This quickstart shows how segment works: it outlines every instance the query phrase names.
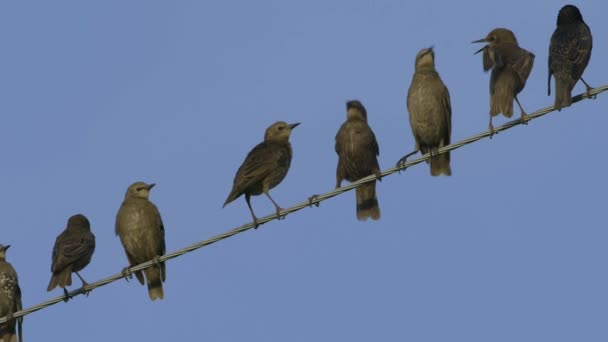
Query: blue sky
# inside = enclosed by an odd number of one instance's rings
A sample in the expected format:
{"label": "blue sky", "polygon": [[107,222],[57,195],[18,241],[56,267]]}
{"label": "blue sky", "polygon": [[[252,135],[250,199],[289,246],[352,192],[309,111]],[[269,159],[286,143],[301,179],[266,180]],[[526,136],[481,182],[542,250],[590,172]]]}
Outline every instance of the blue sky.
{"label": "blue sky", "polygon": [[[235,173],[248,151],[262,140],[265,128],[275,121],[302,122],[292,135],[294,157],[288,177],[271,193],[284,208],[300,202],[312,194],[330,191],[335,183],[334,135],[345,118],[345,101],[356,98],[363,102],[380,147],[379,165],[386,170],[414,146],[405,101],[417,51],[434,44],[437,68],[451,93],[453,113],[453,142],[488,129],[489,75],[482,72],[481,56],[472,54],[481,46],[469,44],[498,26],[513,29],[523,47],[536,54],[535,66],[520,99],[528,113],[554,103],[547,95],[547,53],[558,10],[566,3],[555,1],[427,1],[412,3],[404,1],[224,1],[13,1],[0,4],[1,59],[0,108],[2,243],[13,245],[7,257],[19,273],[25,307],[61,294],[61,290],[47,293],[52,245],[71,214],[83,213],[90,219],[98,246],[91,264],[80,274],[91,282],[119,271],[128,264],[119,240],[114,234],[114,219],[128,185],[137,180],[158,183],[150,198],[159,206],[165,225],[169,252],[228,230],[251,219],[242,198],[222,209]],[[122,281],[25,317],[25,338],[36,341],[59,336],[65,341],[143,340],[272,341],[605,341],[608,337],[607,252],[605,158],[606,94],[587,101],[451,153],[453,177],[432,178],[425,164],[387,178],[376,187],[383,218],[376,222],[356,221],[354,193],[348,193],[298,213],[169,262],[164,301],[150,302],[145,289],[135,281]],[[584,79],[596,86],[608,83],[605,1],[576,2],[593,33],[595,45]],[[251,203],[260,217],[274,211],[271,202],[258,196]]]}

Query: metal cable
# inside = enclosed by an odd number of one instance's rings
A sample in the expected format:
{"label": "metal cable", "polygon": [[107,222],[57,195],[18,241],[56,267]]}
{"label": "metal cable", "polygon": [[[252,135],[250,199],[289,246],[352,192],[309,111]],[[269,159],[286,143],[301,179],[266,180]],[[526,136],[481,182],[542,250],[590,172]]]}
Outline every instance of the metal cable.
{"label": "metal cable", "polygon": [[[125,273],[121,272],[89,284],[84,288],[77,289],[68,293],[69,298],[88,293],[93,290],[116,281],[127,276],[131,277],[131,273],[145,269],[159,262],[166,261],[191,252],[248,230],[255,227],[251,222],[221,234],[167,254],[153,260],[125,269]],[[344,193],[376,179],[374,174],[324,194],[314,196],[310,199],[281,211],[281,217],[314,205],[318,206],[320,202]],[[21,317],[64,301],[65,296],[59,296],[14,313],[14,318]],[[491,136],[491,132],[488,130],[477,135],[465,139],[453,144],[440,148],[436,154],[448,152],[477,141]],[[393,167],[381,173],[382,178],[428,160],[431,155],[425,154],[419,158],[405,163],[400,167]],[[526,116],[526,123],[549,113],[554,112],[555,108],[551,106],[536,111]],[[521,119],[516,119],[494,128],[495,134],[522,124]],[[608,90],[608,84],[593,89],[589,92],[592,98],[599,94]],[[260,225],[277,219],[276,213],[257,219]],[[572,104],[588,98],[585,92],[572,98]],[[0,318],[0,324],[7,321],[6,316]]]}

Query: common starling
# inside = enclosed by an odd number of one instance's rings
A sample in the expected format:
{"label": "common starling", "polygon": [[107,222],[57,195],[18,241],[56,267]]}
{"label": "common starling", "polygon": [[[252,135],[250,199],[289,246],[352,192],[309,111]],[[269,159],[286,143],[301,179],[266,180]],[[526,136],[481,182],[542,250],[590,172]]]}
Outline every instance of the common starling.
{"label": "common starling", "polygon": [[[442,81],[435,68],[434,62],[435,56],[433,47],[420,50],[416,57],[415,72],[408,92],[407,105],[411,127],[416,143],[415,150],[402,158],[396,166],[399,166],[406,162],[407,158],[419,151],[423,154],[430,153],[435,155],[438,149],[450,144],[451,130],[451,105],[449,91]],[[451,175],[450,160],[450,152],[430,157],[430,172],[432,176],[445,175]]]}
{"label": "common starling", "polygon": [[271,200],[275,207],[277,218],[280,218],[280,212],[282,209],[272,198],[269,193],[269,190],[275,187],[284,179],[288,172],[292,157],[292,150],[289,138],[292,130],[301,123],[288,124],[280,120],[267,128],[265,132],[264,141],[253,148],[248,154],[235,175],[232,189],[223,206],[224,207],[235,199],[244,194],[256,228],[258,227],[257,218],[254,213],[250,203],[250,197],[253,195],[259,195],[263,193]]}
{"label": "common starling", "polygon": [[0,340],[7,342],[13,342],[17,340],[17,334],[20,342],[23,340],[22,327],[23,317],[13,318],[15,312],[22,310],[21,291],[19,286],[17,273],[10,263],[6,262],[6,251],[11,245],[4,246],[0,244],[0,317],[7,316],[7,322],[0,324]]}
{"label": "common starling", "polygon": [[52,275],[46,291],[51,291],[57,286],[63,288],[67,301],[68,295],[66,288],[72,284],[71,275],[73,271],[80,278],[83,288],[87,283],[78,272],[85,268],[89,264],[95,249],[95,237],[90,228],[89,220],[83,214],[78,214],[70,217],[67,223],[67,227],[56,239],[52,254],[52,263],[51,267]]}
{"label": "common starling", "polygon": [[509,118],[513,116],[513,98],[516,101],[521,111],[521,120],[524,124],[526,114],[518,100],[517,96],[523,89],[533,66],[534,59],[535,55],[524,49],[519,47],[517,40],[512,31],[504,28],[496,28],[489,33],[485,38],[478,40],[472,42],[475,43],[485,42],[489,43],[474,54],[483,51],[483,65],[484,71],[492,70],[490,82],[490,119],[489,128],[492,134],[495,132],[492,124],[492,117],[501,114]]}
{"label": "common starling", "polygon": [[[161,216],[156,206],[148,199],[150,191],[155,185],[142,182],[136,182],[129,186],[122,204],[117,214],[115,232],[119,236],[124,248],[131,267],[151,260],[155,261],[154,265],[143,270],[147,283],[150,300],[164,299],[162,283],[166,277],[165,263],[158,261],[159,257],[165,254],[165,232]],[[144,277],[141,271],[136,271],[135,274],[140,283],[144,285]]]}
{"label": "common starling", "polygon": [[586,85],[588,98],[592,88],[582,79],[582,75],[590,60],[592,48],[592,37],[591,32],[588,26],[583,20],[582,16],[578,8],[572,5],[566,5],[560,9],[557,20],[557,26],[552,36],[549,51],[548,66],[549,70],[548,79],[548,95],[551,95],[551,76],[555,75],[555,100],[554,107],[559,110],[564,107],[570,106],[572,102],[571,94],[572,90],[579,79]]}
{"label": "common starling", "polygon": [[[335,149],[339,159],[336,174],[336,188],[340,188],[343,178],[352,183],[374,173],[379,180],[381,173],[377,159],[379,148],[374,134],[367,122],[367,111],[359,100],[353,100],[346,103],[347,113],[347,119],[341,126],[335,138],[336,142]],[[375,190],[376,180],[356,187],[356,207],[357,219],[363,221],[370,217],[374,220],[380,219],[380,210]]]}

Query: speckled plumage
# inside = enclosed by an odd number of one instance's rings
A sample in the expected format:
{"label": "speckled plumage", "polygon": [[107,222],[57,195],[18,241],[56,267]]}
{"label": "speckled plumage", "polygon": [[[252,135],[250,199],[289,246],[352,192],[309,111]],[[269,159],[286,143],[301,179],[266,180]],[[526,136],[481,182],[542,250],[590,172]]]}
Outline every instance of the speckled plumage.
{"label": "speckled plumage", "polygon": [[0,317],[8,316],[8,321],[4,323],[0,323],[0,340],[14,342],[18,338],[20,342],[23,340],[22,329],[23,317],[13,318],[13,314],[18,311],[22,310],[21,294],[21,290],[19,286],[18,276],[11,264],[6,261],[6,251],[11,245],[4,246],[0,244]]}
{"label": "speckled plumage", "polygon": [[292,150],[289,138],[292,130],[300,123],[290,124],[280,121],[275,123],[266,129],[265,134],[264,141],[255,146],[248,154],[234,177],[233,186],[223,206],[225,207],[227,204],[244,194],[255,225],[258,226],[257,220],[250,203],[250,197],[259,195],[263,193],[272,201],[275,206],[278,218],[281,209],[269,194],[269,190],[280,184],[287,174],[290,167],[292,156]]}
{"label": "speckled plumage", "polygon": [[[555,100],[554,104],[555,108],[560,109],[564,107],[570,106],[572,102],[571,93],[578,80],[582,79],[582,75],[590,60],[592,48],[592,37],[591,32],[588,26],[584,21],[578,7],[571,5],[566,5],[560,9],[557,20],[557,26],[551,38],[549,50],[548,67],[549,71],[548,78],[548,95],[551,95],[551,75],[555,76]],[[591,87],[583,80],[589,93]]]}
{"label": "speckled plumage", "polygon": [[[115,232],[119,236],[125,250],[130,266],[134,266],[157,258],[165,254],[165,229],[158,208],[148,199],[150,191],[155,184],[147,184],[143,182],[137,182],[129,186],[122,204],[117,214]],[[166,278],[166,270],[164,261],[158,263],[144,270],[150,299],[164,299],[164,293],[162,285]],[[140,283],[144,285],[144,277],[141,271],[137,271],[135,274]]]}
{"label": "speckled plumage", "polygon": [[[359,100],[347,101],[347,120],[342,124],[335,137],[335,150],[338,155],[338,164],[336,174],[336,188],[340,187],[343,179],[353,182],[370,175],[374,174],[379,178],[381,173],[377,159],[379,152],[379,147],[374,134],[367,122],[367,114],[366,110]],[[369,217],[377,221],[381,216],[375,189],[376,180],[362,185],[356,189],[356,210],[358,220],[365,220]]]}

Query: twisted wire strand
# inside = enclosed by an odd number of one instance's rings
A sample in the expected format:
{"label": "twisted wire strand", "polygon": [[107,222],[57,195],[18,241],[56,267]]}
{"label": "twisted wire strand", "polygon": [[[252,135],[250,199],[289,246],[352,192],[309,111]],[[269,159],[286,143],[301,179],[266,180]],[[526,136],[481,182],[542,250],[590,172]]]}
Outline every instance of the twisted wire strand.
{"label": "twisted wire strand", "polygon": [[[131,278],[131,273],[148,268],[160,262],[170,260],[246,231],[255,227],[252,221],[226,232],[175,251],[135,266],[127,268],[123,271],[89,284],[84,287],[68,292],[68,299],[79,295],[86,294],[93,290],[126,277]],[[323,201],[349,191],[377,179],[375,175],[371,175],[357,181],[321,195],[316,195],[305,201],[283,210],[280,212],[281,218],[307,207],[314,205],[318,206]],[[488,130],[453,144],[440,148],[435,155],[451,151],[485,138],[492,136],[491,132]],[[59,296],[17,312],[12,316],[15,318],[27,315],[64,301],[66,296]],[[404,163],[398,167],[393,167],[382,172],[380,176],[385,177],[415,165],[422,163],[430,158],[429,153],[418,158]],[[608,90],[608,84],[593,89],[588,93],[582,93],[572,98],[573,104],[593,97]],[[551,106],[536,111],[526,116],[525,123],[557,110]],[[520,119],[516,119],[494,128],[495,134],[523,124]],[[278,219],[275,213],[258,219],[259,225]],[[0,324],[7,321],[7,316],[0,317]]]}

